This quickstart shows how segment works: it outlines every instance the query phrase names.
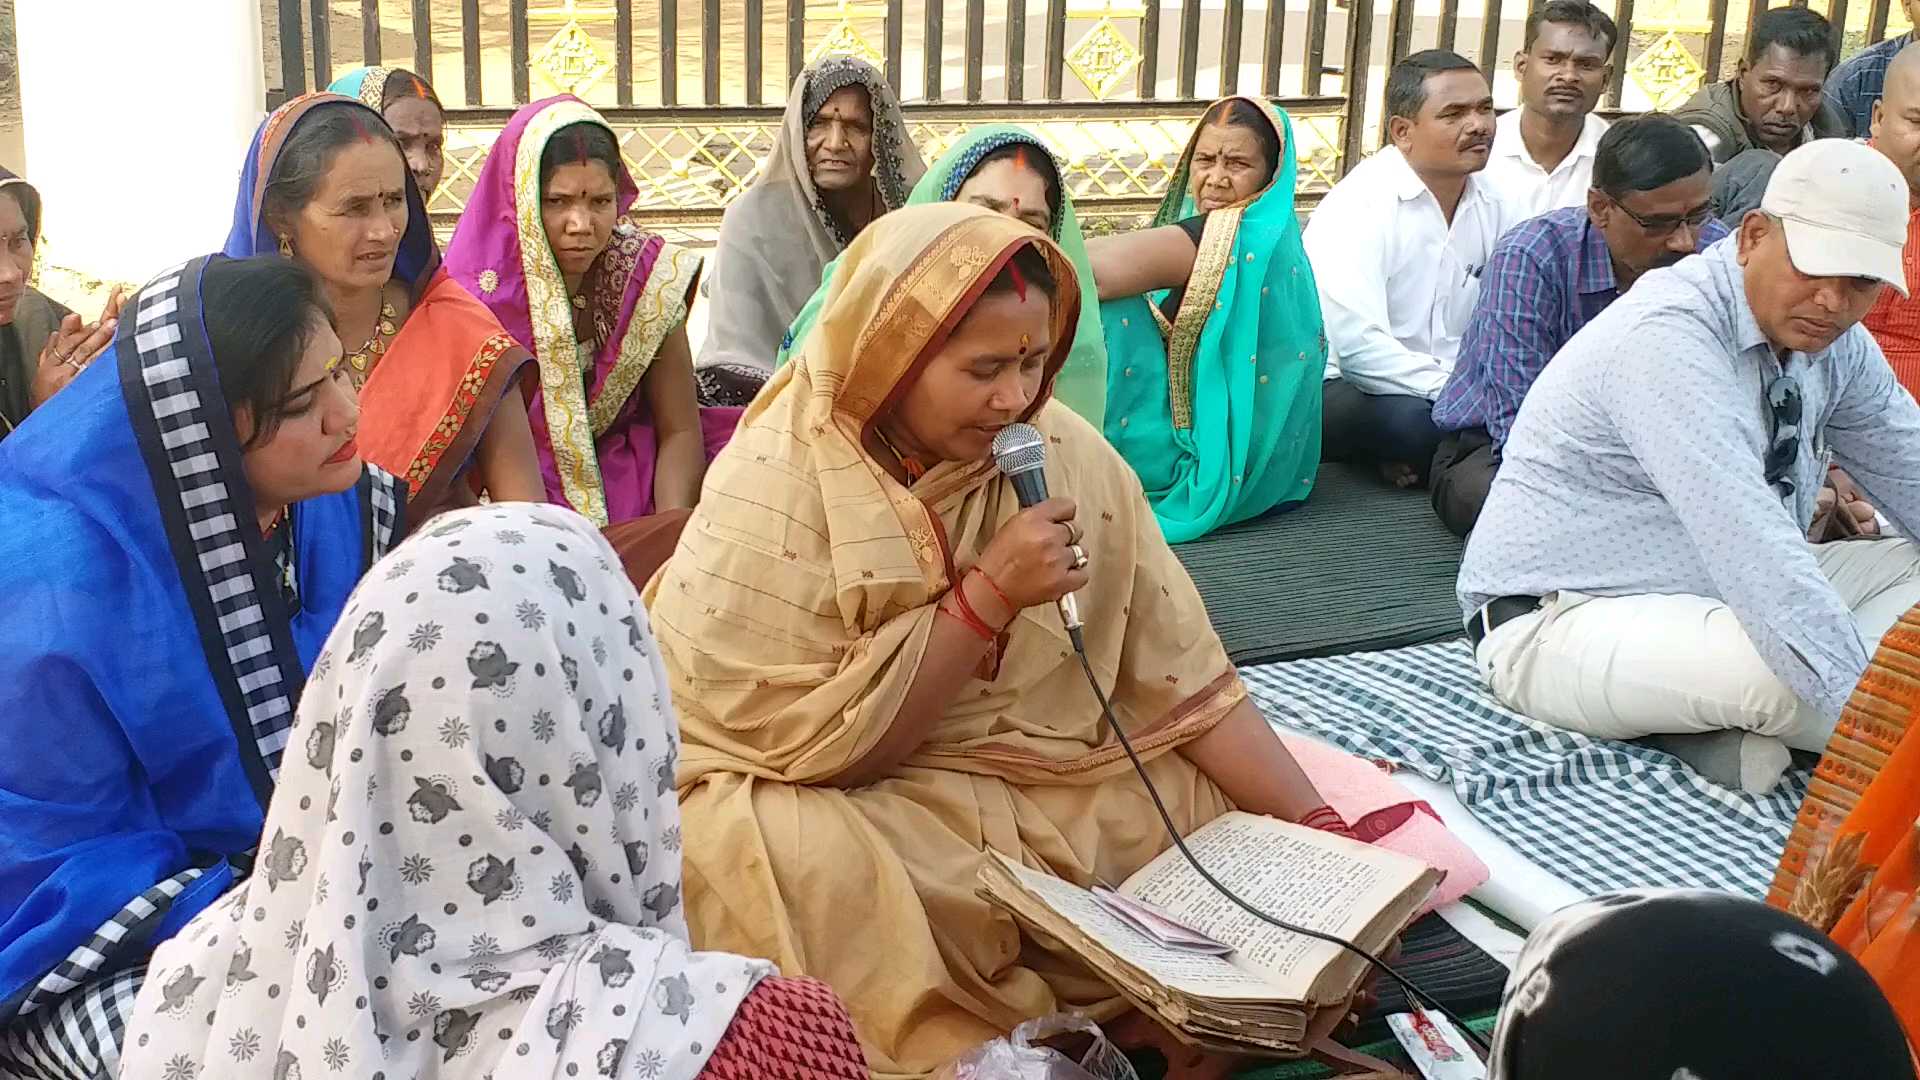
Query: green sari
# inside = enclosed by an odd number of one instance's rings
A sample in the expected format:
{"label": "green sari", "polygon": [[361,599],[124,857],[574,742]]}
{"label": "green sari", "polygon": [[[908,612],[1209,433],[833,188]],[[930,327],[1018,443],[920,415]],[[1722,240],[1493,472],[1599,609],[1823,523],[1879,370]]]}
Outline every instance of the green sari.
{"label": "green sari", "polygon": [[[1109,361],[1105,434],[1138,474],[1167,541],[1179,543],[1308,497],[1320,459],[1321,387],[1327,351],[1317,290],[1295,213],[1296,160],[1290,119],[1284,110],[1256,101],[1275,121],[1281,144],[1280,162],[1268,187],[1249,201],[1208,214],[1188,287],[1170,323],[1159,306],[1166,293],[1115,300],[1099,306]],[[1196,213],[1188,184],[1197,128],[1153,223],[1171,225]]]}
{"label": "green sari", "polygon": [[[1083,300],[1070,353],[1054,385],[1053,396],[1097,428],[1102,427],[1108,390],[1107,347],[1103,339],[1097,290],[1077,216],[1064,187],[1064,169],[1060,202],[1053,210],[1053,238],[1068,256],[1077,273]],[[907,206],[951,200],[986,155],[1010,144],[1024,143],[1051,157],[1051,151],[1033,134],[1015,125],[990,125],[970,130],[929,169],[906,200]],[[798,352],[826,303],[838,262],[837,258],[823,270],[822,283],[792,323],[775,361],[777,368]]]}

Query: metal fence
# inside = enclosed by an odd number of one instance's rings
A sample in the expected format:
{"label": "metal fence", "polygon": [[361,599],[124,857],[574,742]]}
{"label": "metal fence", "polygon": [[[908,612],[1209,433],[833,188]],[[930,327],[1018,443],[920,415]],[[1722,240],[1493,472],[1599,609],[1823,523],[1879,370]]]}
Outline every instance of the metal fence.
{"label": "metal fence", "polygon": [[[1429,0],[1256,0],[993,0],[773,0],[670,0],[275,0],[268,48],[277,54],[275,100],[328,84],[337,71],[365,63],[409,67],[432,80],[449,106],[448,173],[431,206],[443,229],[459,214],[489,147],[515,106],[555,92],[576,92],[601,108],[615,128],[643,195],[637,212],[656,227],[695,242],[709,238],[721,212],[770,151],[786,87],[812,58],[833,52],[863,56],[882,69],[902,96],[911,134],[930,160],[974,123],[1012,121],[1035,129],[1061,154],[1075,204],[1092,224],[1136,218],[1158,202],[1198,111],[1215,96],[1245,92],[1273,98],[1294,117],[1302,205],[1311,205],[1379,137],[1380,72],[1415,50],[1437,46],[1465,52],[1493,74],[1519,46],[1528,0]],[[1670,107],[1731,64],[1765,0],[1736,13],[1730,0],[1612,0],[1622,30],[1603,107],[1616,111]],[[1863,29],[1847,35],[1848,0],[1828,0],[1827,12],[1850,47],[1887,33],[1891,0],[1872,0]]]}

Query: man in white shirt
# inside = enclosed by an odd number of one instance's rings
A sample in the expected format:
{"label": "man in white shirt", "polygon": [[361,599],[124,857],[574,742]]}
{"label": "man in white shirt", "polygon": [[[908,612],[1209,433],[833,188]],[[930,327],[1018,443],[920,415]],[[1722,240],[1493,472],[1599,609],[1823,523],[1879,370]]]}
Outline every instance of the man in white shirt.
{"label": "man in white shirt", "polygon": [[1323,460],[1374,463],[1390,481],[1405,488],[1423,484],[1443,434],[1431,420],[1431,403],[1445,384],[1478,294],[1478,280],[1496,240],[1518,217],[1479,174],[1487,164],[1493,136],[1494,114],[1490,87],[1477,66],[1449,50],[1428,50],[1410,56],[1392,69],[1386,89],[1389,145],[1359,164],[1324,197],[1305,230],[1304,242],[1316,279],[1331,356],[1323,403]]}
{"label": "man in white shirt", "polygon": [[1524,218],[1586,203],[1598,143],[1609,124],[1593,113],[1612,69],[1609,60],[1618,33],[1615,22],[1587,0],[1553,0],[1528,15],[1524,49],[1514,56],[1513,69],[1520,88],[1520,106],[1498,118],[1490,160],[1483,175]]}

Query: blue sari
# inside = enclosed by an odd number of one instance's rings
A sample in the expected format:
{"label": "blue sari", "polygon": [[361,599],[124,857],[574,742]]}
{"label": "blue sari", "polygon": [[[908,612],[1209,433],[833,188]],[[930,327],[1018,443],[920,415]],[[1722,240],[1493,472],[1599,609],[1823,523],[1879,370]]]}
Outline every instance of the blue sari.
{"label": "blue sari", "polygon": [[[246,873],[307,672],[362,573],[400,532],[404,485],[371,466],[354,489],[290,506],[288,547],[264,540],[203,324],[199,276],[213,255],[164,273],[128,302],[114,345],[0,445],[0,679],[0,1030],[67,1012],[65,1022],[86,1024],[89,1010],[58,1007],[110,975],[120,977]],[[75,1036],[98,1052],[102,1031]]]}

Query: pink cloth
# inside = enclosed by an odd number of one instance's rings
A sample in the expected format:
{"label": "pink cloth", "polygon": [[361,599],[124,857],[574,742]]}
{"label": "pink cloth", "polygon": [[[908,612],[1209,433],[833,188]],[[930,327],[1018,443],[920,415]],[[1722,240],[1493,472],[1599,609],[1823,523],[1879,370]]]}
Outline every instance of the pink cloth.
{"label": "pink cloth", "polygon": [[[556,356],[541,355],[533,328],[519,225],[520,206],[539,206],[541,191],[516,191],[516,164],[528,125],[538,114],[561,103],[581,104],[576,97],[562,95],[526,105],[516,112],[491,148],[445,255],[447,271],[492,310],[506,331],[531,352],[543,371],[555,365],[571,373],[578,362],[571,348]],[[602,341],[585,381],[589,399],[597,397],[613,372],[642,294],[666,244],[661,237],[628,227],[625,217],[638,197],[638,190],[623,164],[615,178],[620,226],[582,285]],[[634,384],[610,426],[594,440],[609,525],[651,514],[656,438],[642,382]],[[568,505],[555,462],[544,400],[536,393],[528,410],[548,497],[557,504]],[[743,409],[702,409],[701,422],[709,461],[729,439]],[[531,189],[537,178],[521,177]]]}
{"label": "pink cloth", "polygon": [[1413,797],[1377,765],[1317,741],[1282,735],[1282,741],[1325,799],[1362,841],[1416,858],[1446,874],[1422,913],[1458,900],[1488,880],[1490,872],[1475,854],[1449,831],[1429,805]]}
{"label": "pink cloth", "polygon": [[[652,514],[654,469],[657,447],[656,432],[640,402],[643,395],[636,392],[608,432],[596,441],[610,525]],[[711,461],[732,437],[744,408],[700,408],[700,417],[707,460]],[[562,503],[559,478],[550,454],[541,455],[542,474],[551,500]]]}

